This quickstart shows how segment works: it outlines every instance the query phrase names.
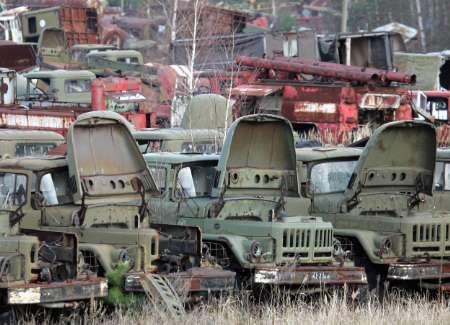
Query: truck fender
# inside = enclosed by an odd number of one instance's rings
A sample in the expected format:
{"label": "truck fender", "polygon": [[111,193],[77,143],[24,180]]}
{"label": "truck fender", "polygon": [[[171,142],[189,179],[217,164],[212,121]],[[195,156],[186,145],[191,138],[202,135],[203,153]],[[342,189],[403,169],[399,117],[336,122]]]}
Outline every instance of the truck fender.
{"label": "truck fender", "polygon": [[218,242],[222,243],[227,246],[233,255],[236,260],[241,266],[243,268],[253,268],[253,264],[251,263],[245,258],[248,253],[248,248],[251,242],[246,237],[233,235],[227,235],[219,234],[221,235],[213,234],[203,234],[203,241],[211,241]]}
{"label": "truck fender", "polygon": [[372,231],[359,230],[356,232],[353,230],[340,229],[335,231],[335,236],[341,237],[345,237],[353,239],[357,241],[361,246],[361,247],[371,262],[375,264],[384,264],[383,260],[375,253],[378,248],[376,243],[386,236],[384,236]]}
{"label": "truck fender", "polygon": [[109,245],[96,244],[80,243],[79,246],[80,251],[86,251],[91,253],[96,257],[97,261],[103,268],[106,273],[113,271],[112,252],[115,248]]}

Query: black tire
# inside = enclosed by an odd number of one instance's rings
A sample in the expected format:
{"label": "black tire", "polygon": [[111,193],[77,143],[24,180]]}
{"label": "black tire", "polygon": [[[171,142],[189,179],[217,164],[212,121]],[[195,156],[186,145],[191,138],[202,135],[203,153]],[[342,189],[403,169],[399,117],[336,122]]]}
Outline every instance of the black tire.
{"label": "black tire", "polygon": [[366,273],[368,284],[368,292],[375,292],[379,299],[383,299],[387,286],[387,266],[383,265],[378,265],[371,262],[367,256],[362,256],[360,255],[355,257],[355,265],[360,267],[364,267]]}

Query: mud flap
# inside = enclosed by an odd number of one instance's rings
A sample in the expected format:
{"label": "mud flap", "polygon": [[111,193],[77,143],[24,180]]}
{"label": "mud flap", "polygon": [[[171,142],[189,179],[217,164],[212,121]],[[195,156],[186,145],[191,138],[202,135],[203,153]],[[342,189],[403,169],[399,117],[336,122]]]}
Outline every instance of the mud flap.
{"label": "mud flap", "polygon": [[141,285],[150,301],[157,311],[161,313],[168,313],[174,318],[178,318],[186,314],[185,309],[182,302],[180,298],[172,286],[167,278],[157,274],[149,273],[141,278]]}

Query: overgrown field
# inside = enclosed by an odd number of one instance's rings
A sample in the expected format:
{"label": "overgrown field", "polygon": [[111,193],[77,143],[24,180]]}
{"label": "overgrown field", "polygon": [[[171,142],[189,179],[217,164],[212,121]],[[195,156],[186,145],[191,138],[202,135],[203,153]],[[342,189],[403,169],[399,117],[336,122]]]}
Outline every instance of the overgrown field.
{"label": "overgrown field", "polygon": [[450,324],[450,309],[446,300],[440,299],[430,299],[423,297],[395,298],[390,298],[382,303],[371,301],[363,305],[355,306],[351,303],[344,302],[338,297],[318,298],[309,302],[288,301],[284,300],[271,303],[257,304],[251,303],[246,299],[229,298],[218,301],[210,305],[201,306],[189,311],[185,317],[175,320],[164,314],[157,313],[147,305],[131,310],[116,310],[112,312],[98,311],[90,317],[85,318],[87,324],[109,325],[172,324],[194,325],[233,324],[328,324],[371,324],[375,325],[384,324]]}

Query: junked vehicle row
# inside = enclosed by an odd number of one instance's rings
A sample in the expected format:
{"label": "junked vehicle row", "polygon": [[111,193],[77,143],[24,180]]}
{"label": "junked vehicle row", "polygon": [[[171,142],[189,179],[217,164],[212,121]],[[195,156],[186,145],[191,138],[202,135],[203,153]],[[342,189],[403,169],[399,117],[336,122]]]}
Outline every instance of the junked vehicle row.
{"label": "junked vehicle row", "polygon": [[[146,62],[142,53],[134,49],[123,49],[123,44],[99,44],[96,12],[93,8],[62,6],[37,10],[20,9],[0,14],[9,41],[31,41],[35,44],[0,43],[0,51],[20,54],[0,57],[0,129],[0,157],[0,309],[10,321],[19,307],[78,308],[98,302],[124,306],[144,297],[156,310],[176,317],[185,314],[184,305],[206,301],[215,296],[279,291],[291,295],[337,290],[350,293],[353,299],[366,300],[368,288],[381,290],[389,285],[443,291],[450,290],[450,218],[446,201],[448,156],[445,150],[436,151],[436,131],[430,123],[410,120],[419,116],[429,121],[434,119],[409,88],[416,80],[415,74],[392,71],[391,34],[385,33],[342,38],[339,45],[356,49],[359,40],[371,48],[383,37],[387,66],[351,66],[296,57],[280,57],[275,48],[259,57],[230,55],[231,70],[204,69],[183,65],[160,65]],[[322,147],[298,149],[306,134],[317,132],[318,142],[349,143],[365,125],[373,135],[359,147]],[[112,43],[120,31],[113,29],[105,33]],[[352,49],[339,49],[350,62]],[[197,84],[188,86],[192,77]]]}
{"label": "junked vehicle row", "polygon": [[[120,297],[132,292],[146,292],[153,302],[175,315],[184,312],[182,301],[197,301],[212,294],[233,291],[235,273],[215,268],[202,267],[202,255],[201,234],[197,227],[158,224],[150,222],[147,200],[149,195],[159,193],[151,175],[125,120],[121,117],[113,114],[92,112],[81,115],[69,129],[66,156],[17,157],[0,161],[5,232],[15,235],[5,239],[6,243],[0,249],[5,254],[2,270],[6,283],[5,288],[12,292],[12,297],[5,301],[5,308],[18,299],[25,304],[36,304],[98,298],[108,296],[108,300],[116,304]],[[20,293],[14,293],[13,279],[27,289],[40,292],[48,299],[39,300],[36,294],[29,299],[20,300]],[[52,284],[53,278],[61,293],[58,297],[56,289],[49,293],[39,288],[41,280]],[[121,281],[109,282],[109,290],[106,279],[113,272],[120,272]],[[84,283],[77,278],[78,267],[91,277]],[[18,246],[24,251],[17,251],[17,244],[22,242],[29,244]],[[76,280],[64,286],[68,279]],[[27,269],[22,271],[23,260]],[[39,275],[39,265],[43,269]],[[69,295],[71,289],[75,295]]]}
{"label": "junked vehicle row", "polygon": [[[440,193],[445,187],[447,171],[443,166],[446,157],[445,150],[438,150],[438,160],[434,182],[436,147],[435,130],[431,125],[423,122],[406,121],[390,123],[377,129],[364,148],[352,147],[324,147],[296,149],[297,166],[291,164],[298,176],[299,192],[295,195],[287,174],[283,176],[271,174],[276,170],[272,157],[289,157],[287,153],[279,153],[283,145],[272,139],[289,138],[292,144],[292,131],[281,136],[271,129],[265,139],[262,133],[248,131],[233,139],[226,138],[221,156],[207,155],[188,155],[169,153],[153,153],[144,155],[162,190],[160,209],[162,215],[176,223],[180,222],[203,226],[205,241],[220,242],[220,238],[236,234],[254,239],[257,235],[261,236],[261,253],[272,250],[257,229],[263,227],[264,221],[289,220],[288,216],[310,216],[314,225],[330,223],[333,227],[333,247],[356,265],[365,269],[370,289],[387,285],[446,290],[450,275],[447,247],[449,217],[445,204],[445,194]],[[267,204],[269,197],[275,204],[272,211],[283,211],[282,218],[272,218],[270,212],[266,220],[263,211],[255,211],[242,195],[252,197],[254,204]],[[289,228],[278,241],[292,247],[305,239]],[[221,244],[231,252],[231,256],[237,260],[239,256],[229,247],[232,240],[228,240]],[[300,260],[301,251],[291,255]],[[233,153],[233,145],[241,150]],[[278,256],[274,256],[275,263],[279,263]],[[272,187],[273,182],[284,182]],[[213,199],[219,203],[207,203]],[[249,221],[256,223],[250,228]],[[263,120],[263,116],[253,118]],[[283,258],[290,255],[282,253]],[[281,251],[277,245],[275,251]],[[314,257],[309,262],[314,264]]]}
{"label": "junked vehicle row", "polygon": [[[428,145],[436,140],[434,128],[425,122],[396,122],[380,127],[363,147],[327,147],[295,149],[292,127],[285,118],[269,115],[250,115],[236,120],[229,128],[220,154],[156,152],[142,154],[125,120],[114,113],[91,112],[81,115],[69,129],[66,156],[18,157],[0,161],[0,172],[4,174],[2,191],[5,211],[9,211],[10,232],[16,235],[35,236],[48,247],[46,233],[67,235],[66,245],[76,245],[83,270],[101,282],[124,264],[122,293],[152,291],[149,286],[162,283],[173,292],[171,307],[178,311],[181,305],[175,295],[185,293],[194,301],[210,292],[225,293],[237,288],[283,288],[289,292],[309,292],[346,286],[357,292],[389,281],[393,284],[406,283],[429,289],[445,289],[449,276],[445,242],[447,227],[446,214],[427,208],[434,185],[435,147]],[[202,259],[220,268],[202,267]],[[405,145],[406,140],[415,145],[415,151]],[[401,150],[403,155],[392,154]]]}

